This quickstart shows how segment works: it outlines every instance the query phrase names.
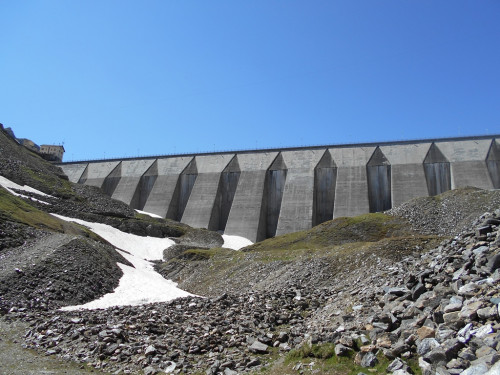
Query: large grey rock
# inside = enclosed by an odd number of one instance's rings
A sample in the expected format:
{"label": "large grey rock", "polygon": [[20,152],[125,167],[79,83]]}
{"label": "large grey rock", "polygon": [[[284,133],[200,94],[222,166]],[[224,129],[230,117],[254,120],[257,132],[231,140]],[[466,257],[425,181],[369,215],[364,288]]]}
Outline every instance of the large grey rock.
{"label": "large grey rock", "polygon": [[477,316],[477,311],[483,306],[483,302],[481,301],[473,301],[475,302],[465,303],[460,312],[460,317],[467,320],[471,320],[476,318]]}
{"label": "large grey rock", "polygon": [[436,347],[424,355],[424,359],[429,362],[433,365],[435,366],[439,364],[443,365],[447,363],[447,357],[445,351],[442,347]]}
{"label": "large grey rock", "polygon": [[477,315],[479,319],[486,320],[495,318],[497,316],[497,312],[498,312],[497,306],[490,306],[488,307],[482,308],[477,310]]}
{"label": "large grey rock", "polygon": [[462,304],[461,302],[459,303],[451,303],[445,306],[443,310],[444,314],[449,313],[459,311],[462,309]]}
{"label": "large grey rock", "polygon": [[484,374],[486,375],[499,375],[500,373],[500,361],[496,363],[490,368],[491,369]]}
{"label": "large grey rock", "polygon": [[393,372],[397,370],[401,369],[404,367],[404,363],[400,358],[396,358],[393,362],[391,362],[387,368],[388,373],[389,372]]}
{"label": "large grey rock", "polygon": [[149,345],[146,349],[145,351],[145,355],[147,356],[151,356],[156,354],[157,350],[153,345]]}
{"label": "large grey rock", "polygon": [[255,340],[249,348],[250,351],[257,354],[266,354],[268,351],[268,346],[265,344],[257,340]]}
{"label": "large grey rock", "polygon": [[378,362],[378,360],[376,356],[372,352],[368,352],[363,355],[360,365],[363,367],[374,367]]}
{"label": "large grey rock", "polygon": [[401,287],[386,287],[388,288],[384,288],[385,293],[397,296],[402,296],[410,292],[407,288]]}
{"label": "large grey rock", "polygon": [[334,350],[336,355],[339,356],[347,356],[350,352],[354,351],[352,349],[346,346],[341,344],[337,344]]}
{"label": "large grey rock", "polygon": [[487,267],[490,273],[492,273],[499,268],[500,268],[500,253],[494,255],[489,258],[487,263]]}
{"label": "large grey rock", "polygon": [[479,338],[483,338],[490,334],[494,332],[493,328],[491,324],[486,324],[473,331],[474,336],[478,337]]}
{"label": "large grey rock", "polygon": [[423,356],[431,351],[431,350],[440,346],[439,342],[434,338],[427,338],[418,343],[417,346],[417,353],[421,356]]}
{"label": "large grey rock", "polygon": [[477,358],[472,349],[468,347],[465,347],[458,355],[458,357],[464,359],[468,361],[472,361],[477,359]]}
{"label": "large grey rock", "polygon": [[400,369],[395,371],[391,374],[396,375],[411,375],[411,373],[404,369]]}
{"label": "large grey rock", "polygon": [[488,372],[488,366],[485,364],[478,364],[480,365],[472,366],[462,372],[461,375],[482,375]]}
{"label": "large grey rock", "polygon": [[459,328],[464,326],[464,324],[465,324],[463,320],[460,316],[460,312],[458,311],[454,311],[456,312],[445,313],[443,316],[444,323],[449,327],[453,329],[459,329]]}
{"label": "large grey rock", "polygon": [[459,341],[463,343],[466,343],[471,339],[472,335],[473,326],[472,323],[468,323],[468,324],[464,326],[461,330],[458,331],[457,336]]}
{"label": "large grey rock", "polygon": [[458,294],[464,296],[473,296],[477,293],[479,292],[480,288],[481,287],[474,282],[471,282],[465,285],[464,285],[458,289]]}

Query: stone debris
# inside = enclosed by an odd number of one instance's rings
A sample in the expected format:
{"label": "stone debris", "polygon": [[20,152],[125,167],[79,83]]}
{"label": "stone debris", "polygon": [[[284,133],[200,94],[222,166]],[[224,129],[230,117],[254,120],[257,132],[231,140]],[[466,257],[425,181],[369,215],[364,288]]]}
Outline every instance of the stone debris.
{"label": "stone debris", "polygon": [[239,295],[225,294],[215,298],[188,297],[167,303],[130,307],[118,307],[105,310],[64,312],[51,310],[41,315],[28,311],[11,311],[10,316],[29,320],[31,328],[25,337],[30,347],[112,372],[174,373],[204,371],[208,374],[231,374],[247,372],[263,365],[270,360],[270,348],[277,348],[282,353],[306,345],[333,343],[338,357],[355,351],[354,361],[365,368],[374,367],[381,355],[393,360],[387,371],[396,374],[411,373],[406,360],[417,359],[424,375],[439,374],[445,375],[498,373],[500,342],[499,287],[500,269],[493,267],[499,253],[499,227],[495,224],[500,216],[499,210],[481,216],[476,225],[481,228],[486,221],[492,223],[486,237],[472,229],[445,241],[434,250],[406,258],[395,264],[383,287],[361,281],[355,286],[364,292],[356,294],[354,306],[363,305],[360,309],[344,309],[343,298],[353,299],[334,287],[313,289],[297,285],[293,288],[270,291],[247,292]]}

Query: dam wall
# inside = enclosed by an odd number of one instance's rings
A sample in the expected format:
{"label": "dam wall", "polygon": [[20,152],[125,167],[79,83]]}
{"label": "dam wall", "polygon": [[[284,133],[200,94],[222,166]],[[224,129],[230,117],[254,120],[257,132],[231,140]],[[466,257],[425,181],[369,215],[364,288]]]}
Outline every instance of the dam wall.
{"label": "dam wall", "polygon": [[244,151],[74,162],[58,164],[71,181],[98,187],[110,196],[128,204],[133,208],[153,213],[197,227],[243,236],[253,241],[258,241],[278,235],[306,229],[337,217],[384,211],[415,197],[436,195],[451,189],[468,186],[489,189],[500,189],[500,136],[481,136],[425,140]]}

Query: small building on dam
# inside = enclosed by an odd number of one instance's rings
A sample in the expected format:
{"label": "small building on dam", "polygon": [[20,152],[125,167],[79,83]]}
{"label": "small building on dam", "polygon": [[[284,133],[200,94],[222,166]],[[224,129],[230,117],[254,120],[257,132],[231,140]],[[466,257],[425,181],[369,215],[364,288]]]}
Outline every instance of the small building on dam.
{"label": "small building on dam", "polygon": [[391,142],[243,151],[73,162],[59,164],[71,181],[102,188],[105,193],[128,204],[133,208],[153,213],[197,227],[243,236],[255,242],[281,234],[307,229],[333,218],[387,210],[415,197],[436,195],[454,188],[470,186],[486,189],[500,189],[500,146],[496,136],[485,136]]}

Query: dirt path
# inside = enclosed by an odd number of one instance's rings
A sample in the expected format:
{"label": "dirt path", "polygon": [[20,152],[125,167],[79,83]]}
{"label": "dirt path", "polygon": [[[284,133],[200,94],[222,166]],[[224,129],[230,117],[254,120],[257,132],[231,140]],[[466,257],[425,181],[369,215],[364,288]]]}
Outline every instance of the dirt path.
{"label": "dirt path", "polygon": [[2,317],[0,320],[0,375],[58,375],[63,374],[67,375],[98,374],[105,374],[85,365],[64,361],[54,356],[46,356],[33,350],[24,349],[22,345],[24,341],[23,337],[26,331],[27,327],[24,323],[18,321],[8,322]]}

